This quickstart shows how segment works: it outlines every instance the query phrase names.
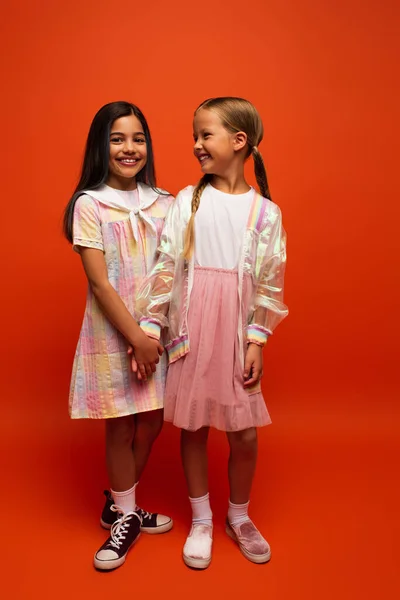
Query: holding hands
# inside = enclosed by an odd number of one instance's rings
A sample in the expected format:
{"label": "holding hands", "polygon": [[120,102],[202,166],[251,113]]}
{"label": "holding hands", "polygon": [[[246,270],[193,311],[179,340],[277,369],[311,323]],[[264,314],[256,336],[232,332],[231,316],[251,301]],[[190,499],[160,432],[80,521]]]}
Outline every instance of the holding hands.
{"label": "holding hands", "polygon": [[156,366],[159,362],[159,358],[163,353],[164,349],[162,345],[156,340],[147,336],[145,333],[141,332],[138,342],[128,347],[128,354],[131,358],[131,365],[132,371],[136,374],[139,381],[146,381],[156,370]]}

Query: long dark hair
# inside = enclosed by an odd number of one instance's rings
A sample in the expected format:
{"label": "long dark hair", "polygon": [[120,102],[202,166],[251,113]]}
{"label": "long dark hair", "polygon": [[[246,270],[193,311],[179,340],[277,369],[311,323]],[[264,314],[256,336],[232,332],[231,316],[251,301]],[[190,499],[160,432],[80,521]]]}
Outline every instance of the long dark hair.
{"label": "long dark hair", "polygon": [[64,213],[63,230],[68,242],[73,243],[73,220],[75,203],[83,190],[93,190],[104,184],[108,177],[110,133],[113,122],[119,118],[133,114],[141,123],[146,140],[147,152],[147,163],[136,176],[136,181],[145,183],[156,190],[156,180],[152,142],[150,131],[146,120],[140,109],[134,104],[122,101],[105,104],[96,114],[91,124],[87,140],[80,179],[72,196],[67,205]]}

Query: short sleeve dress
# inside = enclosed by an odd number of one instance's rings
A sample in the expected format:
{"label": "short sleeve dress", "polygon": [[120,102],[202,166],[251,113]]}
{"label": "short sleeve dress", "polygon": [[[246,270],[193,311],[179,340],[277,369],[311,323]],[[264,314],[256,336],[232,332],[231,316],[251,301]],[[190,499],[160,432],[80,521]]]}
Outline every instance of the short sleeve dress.
{"label": "short sleeve dress", "polygon": [[[109,280],[133,316],[136,292],[143,278],[154,263],[165,217],[173,198],[168,195],[161,195],[142,183],[134,192],[122,192],[106,186],[85,193],[78,198],[74,209],[73,236],[74,249],[79,253],[81,246],[97,249],[104,253]],[[162,356],[156,372],[147,382],[139,382],[132,372],[127,352],[127,341],[109,321],[98,304],[89,285],[83,322],[73,364],[69,401],[70,418],[88,418],[101,419],[119,417],[162,408],[163,404],[166,370],[166,357]]]}

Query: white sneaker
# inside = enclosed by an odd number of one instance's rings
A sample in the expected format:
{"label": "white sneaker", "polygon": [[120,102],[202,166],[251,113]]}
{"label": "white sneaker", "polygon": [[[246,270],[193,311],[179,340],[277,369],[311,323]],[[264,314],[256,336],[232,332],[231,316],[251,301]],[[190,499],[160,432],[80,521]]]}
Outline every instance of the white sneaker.
{"label": "white sneaker", "polygon": [[183,549],[183,559],[186,565],[192,568],[199,569],[205,569],[210,565],[212,556],[212,537],[213,529],[212,525],[198,524],[192,524],[192,527]]}

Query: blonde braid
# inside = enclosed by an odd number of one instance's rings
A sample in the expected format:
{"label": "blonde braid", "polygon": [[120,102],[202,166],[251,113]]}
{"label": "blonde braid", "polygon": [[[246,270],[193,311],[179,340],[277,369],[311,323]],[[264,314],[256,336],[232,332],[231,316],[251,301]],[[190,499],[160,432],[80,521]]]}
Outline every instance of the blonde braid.
{"label": "blonde braid", "polygon": [[256,180],[260,190],[261,195],[266,198],[271,199],[265,166],[261,153],[259,151],[257,146],[252,146],[252,154],[254,162],[254,169]]}
{"label": "blonde braid", "polygon": [[185,241],[184,245],[183,256],[186,260],[190,260],[192,256],[194,248],[195,240],[194,221],[195,215],[199,207],[200,201],[201,196],[205,188],[209,182],[212,176],[205,174],[200,180],[194,190],[193,193],[191,205],[192,213],[188,224],[186,229],[185,236]]}

